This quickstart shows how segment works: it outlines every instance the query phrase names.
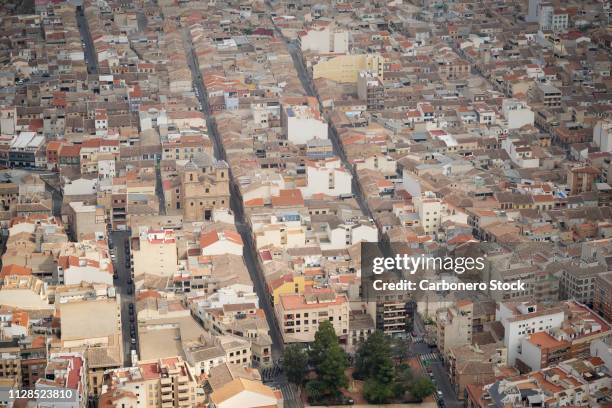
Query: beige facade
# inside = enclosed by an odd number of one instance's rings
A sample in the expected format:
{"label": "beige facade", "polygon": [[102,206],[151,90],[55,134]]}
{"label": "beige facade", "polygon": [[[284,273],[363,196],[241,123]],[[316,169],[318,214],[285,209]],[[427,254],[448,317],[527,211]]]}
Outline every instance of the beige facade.
{"label": "beige facade", "polygon": [[377,54],[360,54],[356,55],[342,55],[321,61],[313,66],[313,79],[323,78],[343,83],[357,83],[359,72],[365,70],[373,72],[377,74],[379,78],[383,79],[384,57]]}
{"label": "beige facade", "polygon": [[176,272],[178,263],[176,241],[174,232],[170,230],[156,230],[151,229],[141,232],[139,239],[139,246],[133,249],[134,275],[136,278],[146,275],[165,276],[163,277],[173,276]]}
{"label": "beige facade", "polygon": [[22,373],[21,370],[21,362],[20,351],[19,347],[13,347],[9,348],[4,348],[1,350],[0,367],[0,380],[8,380],[13,379],[17,382],[15,384],[18,388],[21,384]]}
{"label": "beige facade", "polygon": [[106,229],[106,217],[105,210],[102,206],[88,205],[79,201],[77,202],[70,202],[67,207],[66,205],[69,228],[74,238],[78,240],[82,239],[84,236],[98,232],[104,233]]}
{"label": "beige facade", "polygon": [[341,343],[346,344],[349,328],[349,305],[345,295],[338,295],[332,290],[314,293],[300,294],[281,294],[279,302],[275,304],[275,311],[283,337],[285,343],[302,342],[312,342],[320,322],[328,320],[332,323]]}
{"label": "beige facade", "polygon": [[193,221],[210,220],[214,209],[223,208],[229,208],[229,168],[225,162],[219,162],[201,165],[190,162],[185,166],[179,183],[167,198],[170,199],[170,208],[183,211],[185,221]]}
{"label": "beige facade", "polygon": [[465,344],[471,344],[472,340],[473,303],[468,300],[460,300],[454,305],[444,310],[439,311],[437,315],[437,343],[438,349],[442,352],[445,359],[449,356],[450,348]]}
{"label": "beige facade", "polygon": [[136,367],[122,368],[108,372],[109,382],[104,386],[100,401],[100,406],[114,407],[133,406],[152,408],[185,408],[198,406],[203,403],[203,393],[199,392],[196,380],[191,373],[188,364],[179,356],[163,359],[139,362]]}

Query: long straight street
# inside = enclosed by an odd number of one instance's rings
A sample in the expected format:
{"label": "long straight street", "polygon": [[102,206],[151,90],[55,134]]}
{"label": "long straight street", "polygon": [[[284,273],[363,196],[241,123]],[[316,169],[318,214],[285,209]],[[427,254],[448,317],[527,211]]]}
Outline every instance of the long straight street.
{"label": "long straight street", "polygon": [[77,8],[76,17],[81,39],[83,43],[84,54],[88,69],[88,74],[97,74],[98,72],[97,59],[89,27],[82,8]]}
{"label": "long straight street", "polygon": [[[272,359],[276,362],[281,358],[284,344],[280,330],[266,289],[265,280],[257,256],[250,226],[246,221],[242,198],[238,187],[230,177],[230,207],[234,215],[236,228],[240,235],[244,244],[244,260],[254,285],[254,289],[260,301],[260,306],[264,311],[269,326],[272,343]],[[198,92],[198,97],[207,121],[208,134],[213,142],[213,149],[216,160],[225,160],[226,158],[220,136],[216,127],[215,119],[211,117],[211,111],[208,101],[207,95],[194,53],[193,45],[187,31],[183,29],[183,34],[187,52],[189,67],[192,73],[194,87]],[[293,386],[289,384],[281,372],[272,383],[282,390],[285,408],[299,408],[303,406]]]}
{"label": "long straight street", "polygon": [[[351,171],[352,177],[352,188],[353,194],[363,213],[372,218],[372,213],[364,196],[359,185],[358,178],[355,167],[348,160],[342,148],[338,135],[333,126],[329,126],[329,133],[335,153],[342,161],[345,167]],[[442,362],[436,362],[432,364],[432,378],[436,385],[438,390],[442,392],[442,398],[436,397],[443,400],[442,404],[447,407],[454,408],[462,407],[463,405],[457,398],[454,391]],[[283,37],[291,55],[300,80],[307,95],[316,97],[321,107],[321,103],[312,80],[305,65],[301,51],[296,43]],[[411,344],[411,353],[417,357],[429,354],[433,351],[430,347],[423,343]],[[392,257],[387,246],[379,245],[380,252]],[[278,35],[282,36],[280,29],[275,26],[275,30]],[[416,312],[413,320],[420,320]]]}
{"label": "long straight street", "polygon": [[[130,235],[129,231],[112,231],[110,235],[113,247],[113,251],[115,255],[114,266],[117,278],[113,281],[121,300],[121,323],[123,339],[124,362],[125,366],[131,366],[131,350],[137,350],[137,332],[133,338],[132,333],[137,329],[135,321],[135,309],[131,313],[129,304],[134,304],[134,309],[135,307],[133,285],[131,277],[131,268],[128,266],[130,261],[129,254],[126,243],[127,243]],[[135,343],[131,342],[134,337]]]}

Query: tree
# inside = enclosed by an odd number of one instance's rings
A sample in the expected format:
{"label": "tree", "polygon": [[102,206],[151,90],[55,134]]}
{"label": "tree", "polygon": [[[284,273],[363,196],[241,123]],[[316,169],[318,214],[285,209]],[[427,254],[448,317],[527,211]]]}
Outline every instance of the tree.
{"label": "tree", "polygon": [[376,374],[373,376],[368,378],[365,384],[363,393],[368,402],[378,404],[384,404],[390,402],[390,400],[396,396],[395,379],[395,369],[390,359],[384,361],[377,367]]}
{"label": "tree", "polygon": [[363,395],[366,400],[371,404],[384,404],[389,402],[395,397],[395,393],[394,388],[392,384],[378,382],[375,378],[369,378],[365,383],[363,389]]}
{"label": "tree", "polygon": [[284,349],[282,367],[289,381],[297,385],[301,385],[305,379],[305,376],[307,372],[308,359],[308,355],[300,344],[290,344]]}
{"label": "tree", "polygon": [[412,371],[408,365],[403,364],[395,368],[397,369],[395,375],[396,377],[394,387],[396,397],[402,398],[408,390],[414,379]]}
{"label": "tree", "polygon": [[399,364],[403,364],[405,360],[409,357],[409,343],[406,339],[402,337],[394,338],[391,345],[393,357],[398,360]]}
{"label": "tree", "polygon": [[417,379],[410,385],[409,390],[413,397],[418,400],[422,400],[426,397],[430,395],[435,391],[435,387],[433,383],[429,379],[424,377],[421,377]]}
{"label": "tree", "polygon": [[[389,339],[381,331],[374,331],[365,342],[361,344],[357,352],[356,361],[356,378],[366,379],[375,378],[380,382],[392,382],[394,379],[394,374],[393,361],[391,355],[391,349]],[[381,380],[384,376],[385,380]]]}
{"label": "tree", "polygon": [[312,380],[307,383],[305,388],[307,397],[310,402],[315,402],[320,400],[323,396],[324,392],[323,385],[320,381],[316,380]]}
{"label": "tree", "polygon": [[348,360],[345,352],[340,346],[339,342],[332,324],[328,321],[325,321],[320,324],[310,351],[310,360],[314,367],[317,374],[317,380],[320,384],[322,394],[337,396],[340,392],[340,388],[347,387],[348,381],[345,372],[348,366]]}

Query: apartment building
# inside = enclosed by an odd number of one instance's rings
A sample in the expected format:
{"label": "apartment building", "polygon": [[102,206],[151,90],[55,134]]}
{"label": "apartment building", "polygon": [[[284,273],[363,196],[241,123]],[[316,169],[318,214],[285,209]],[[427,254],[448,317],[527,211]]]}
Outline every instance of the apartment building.
{"label": "apartment building", "polygon": [[539,5],[539,27],[541,31],[552,31],[556,32],[561,31],[566,31],[569,25],[569,17],[568,12],[549,3],[544,3]]}
{"label": "apartment building", "polygon": [[112,370],[107,373],[108,380],[103,387],[100,399],[100,406],[120,407],[127,406],[136,406],[150,408],[185,408],[197,406],[205,401],[203,392],[198,386],[195,378],[191,373],[190,368],[181,356],[147,361],[140,361],[136,366]]}
{"label": "apartment building", "polygon": [[307,163],[306,176],[307,185],[300,188],[304,198],[310,198],[314,195],[319,194],[335,197],[348,196],[352,195],[352,176],[350,172],[344,168],[341,161],[337,158],[333,158],[326,160]]}
{"label": "apartment building", "polygon": [[285,274],[280,277],[269,282],[268,283],[268,289],[270,293],[271,300],[273,304],[277,304],[280,300],[281,295],[286,294],[301,294],[305,292],[307,285],[312,284],[312,282],[307,281],[305,276],[301,275]]}
{"label": "apartment building", "polygon": [[612,152],[612,120],[608,119],[606,120],[598,121],[595,125],[593,129],[593,142],[599,147],[600,151],[605,152]]}
{"label": "apartment building", "polygon": [[29,316],[27,312],[15,312],[14,310],[10,326],[4,325],[2,334],[5,339],[0,342],[0,354],[2,357],[0,360],[0,379],[14,380],[16,385],[27,388],[33,387],[36,382],[44,373],[44,369],[47,363],[45,337],[38,335],[27,335],[23,333],[18,336],[10,329],[15,327],[16,324],[22,327],[29,326],[27,317],[25,322],[15,322],[15,314],[20,313],[25,317]]}
{"label": "apartment building", "polygon": [[[121,326],[120,300],[119,297],[69,301],[60,305],[58,309],[61,315],[60,324],[61,335],[59,343],[53,345],[52,352],[58,352],[68,350],[75,350],[83,353],[85,359],[88,363],[86,369],[88,392],[95,396],[99,395],[104,379],[104,370],[121,367],[123,363],[123,346]],[[90,316],[96,316],[95,319],[86,318]]]}
{"label": "apartment building", "polygon": [[348,336],[349,326],[349,308],[347,296],[336,294],[332,289],[317,289],[301,294],[297,293],[291,294],[281,294],[280,299],[274,306],[276,316],[278,320],[282,335],[285,343],[304,342],[312,342],[320,322],[328,320],[332,323],[341,343],[345,344]]}
{"label": "apartment building", "polygon": [[596,288],[595,286],[597,278],[600,274],[605,273],[607,268],[602,265],[596,263],[590,264],[581,264],[571,263],[561,271],[560,288],[560,295],[562,299],[573,299],[581,303],[589,305],[593,305]]}
{"label": "apartment building", "polygon": [[472,301],[468,300],[461,300],[445,310],[440,310],[436,315],[436,343],[438,348],[442,353],[444,358],[447,359],[450,352],[451,348],[466,344],[471,344],[473,331],[473,317],[474,305]]}
{"label": "apartment building", "polygon": [[557,364],[570,356],[571,342],[563,339],[558,339],[546,332],[538,332],[521,339],[521,355],[516,361],[517,368],[522,372],[529,372],[539,370],[548,366]]}
{"label": "apartment building", "polygon": [[412,326],[414,315],[414,304],[407,294],[401,293],[385,293],[384,298],[376,299],[376,302],[371,302],[368,306],[368,312],[373,318],[377,329],[390,336],[403,336],[409,331]]}
{"label": "apartment building", "polygon": [[502,114],[507,124],[507,129],[518,129],[524,126],[533,126],[535,118],[534,113],[527,104],[516,99],[504,99],[502,102]]}
{"label": "apartment building", "polygon": [[507,153],[510,158],[515,165],[521,168],[537,168],[540,164],[540,159],[534,156],[534,152],[532,146],[528,143],[524,141],[516,139],[508,138],[502,141],[502,147]]}
{"label": "apartment building", "polygon": [[42,153],[45,142],[45,137],[34,132],[20,132],[18,136],[14,138],[10,146],[9,155],[9,166],[14,167],[23,167],[27,168],[46,167],[46,163],[41,162],[41,158],[46,157],[40,153]]}
{"label": "apartment building", "polygon": [[201,155],[204,153],[212,155],[212,143],[207,136],[200,134],[186,134],[171,138],[162,143],[162,160],[189,160]]}
{"label": "apartment building", "polygon": [[50,354],[43,376],[36,381],[35,390],[42,390],[65,389],[72,390],[74,396],[68,399],[69,401],[58,403],[46,398],[37,399],[37,406],[43,408],[51,408],[59,406],[70,408],[85,408],[88,403],[88,395],[87,366],[85,357],[81,353],[59,352]]}
{"label": "apartment building", "polygon": [[353,83],[357,85],[360,72],[364,71],[368,71],[376,74],[380,79],[384,79],[384,66],[385,60],[383,56],[379,54],[350,54],[346,55],[339,55],[321,59],[313,66],[312,71],[313,79],[323,78],[342,83]]}
{"label": "apartment building", "polygon": [[606,273],[600,274],[596,277],[594,285],[595,285],[595,289],[593,299],[593,309],[607,321],[612,321],[612,272],[608,272]]}
{"label": "apartment building", "polygon": [[160,230],[148,228],[143,228],[140,233],[136,245],[133,246],[132,251],[134,270],[134,276],[137,278],[145,275],[171,277],[176,274],[178,267],[178,262],[176,236],[173,230]]}
{"label": "apartment building", "polygon": [[441,225],[444,206],[441,200],[435,196],[432,192],[424,192],[421,196],[413,197],[413,203],[417,213],[418,213],[420,224],[423,228],[426,234],[432,234],[437,232]]}
{"label": "apartment building", "polygon": [[335,53],[340,54],[346,54],[349,50],[349,31],[335,27],[333,24],[323,24],[318,26],[313,27],[305,32],[300,33],[298,40],[302,51],[311,51],[323,54],[331,54]]}
{"label": "apartment building", "polygon": [[496,312],[496,320],[502,323],[504,327],[504,344],[508,351],[508,364],[514,365],[521,352],[521,340],[526,337],[535,333],[547,331],[551,329],[560,327],[565,318],[565,314],[562,309],[558,307],[546,308],[540,305],[529,302],[503,302],[498,305]]}
{"label": "apartment building", "polygon": [[382,78],[378,77],[377,73],[370,71],[362,71],[358,73],[357,86],[358,99],[366,101],[367,110],[380,110],[384,109],[385,99],[385,90]]}
{"label": "apartment building", "polygon": [[313,139],[328,139],[328,123],[322,118],[315,100],[308,99],[302,103],[283,103],[281,111],[281,124],[284,134],[289,142],[299,145],[303,145]]}
{"label": "apartment building", "polygon": [[81,201],[71,201],[66,208],[69,229],[73,237],[77,239],[90,235],[104,232],[106,228],[106,212],[104,206],[92,205],[88,205]]}
{"label": "apartment building", "polygon": [[567,172],[567,186],[570,195],[574,195],[587,192],[593,191],[594,185],[598,176],[600,174],[598,170],[589,166],[576,166],[578,167],[569,168]]}
{"label": "apartment building", "polygon": [[0,342],[0,380],[4,382],[11,381],[13,386],[16,388],[20,388],[22,384],[21,357],[19,346],[6,347],[11,345],[9,344],[5,345]]}
{"label": "apartment building", "polygon": [[485,345],[471,344],[466,344],[449,348],[449,353],[446,359],[450,380],[458,400],[464,400],[466,388],[470,384],[484,384],[493,382],[506,366],[506,350],[502,344],[496,343],[483,344]]}
{"label": "apartment building", "polygon": [[539,101],[542,102],[544,106],[549,107],[557,107],[561,106],[562,94],[561,90],[554,86],[548,83],[544,83],[538,82],[535,88],[535,94]]}

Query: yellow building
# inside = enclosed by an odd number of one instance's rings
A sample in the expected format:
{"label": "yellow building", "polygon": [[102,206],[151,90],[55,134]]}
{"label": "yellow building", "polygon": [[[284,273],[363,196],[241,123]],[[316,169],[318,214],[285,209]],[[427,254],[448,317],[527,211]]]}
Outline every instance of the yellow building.
{"label": "yellow building", "polygon": [[277,304],[280,299],[280,294],[300,294],[304,293],[306,285],[307,284],[304,276],[295,276],[291,274],[286,274],[281,277],[277,279],[272,281],[269,285],[271,296],[272,296],[273,304]]}
{"label": "yellow building", "polygon": [[359,71],[367,70],[376,73],[379,78],[383,79],[384,65],[384,57],[377,54],[359,54],[355,55],[342,55],[323,60],[313,66],[313,79],[323,78],[343,83],[357,83]]}

